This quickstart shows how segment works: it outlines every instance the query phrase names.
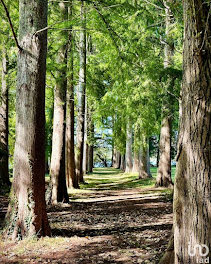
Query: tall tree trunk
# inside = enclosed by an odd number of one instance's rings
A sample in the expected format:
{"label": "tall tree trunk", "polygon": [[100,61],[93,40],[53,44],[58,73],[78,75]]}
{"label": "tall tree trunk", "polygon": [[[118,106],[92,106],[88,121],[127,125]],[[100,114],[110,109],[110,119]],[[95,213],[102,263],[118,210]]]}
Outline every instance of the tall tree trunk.
{"label": "tall tree trunk", "polygon": [[[45,154],[46,170],[46,174],[50,174],[50,165],[51,161],[52,147],[52,142],[53,126],[53,122],[54,104],[54,100],[52,100],[49,108],[48,109],[48,122],[46,122],[45,131],[46,136],[45,141]],[[52,98],[54,98],[54,90],[52,90],[51,93]],[[46,118],[47,120],[47,117]]]}
{"label": "tall tree trunk", "polygon": [[138,173],[139,171],[139,162],[140,146],[139,149],[137,145],[138,141],[137,143],[138,139],[138,130],[135,130],[134,133],[134,147],[133,162],[133,173]]}
{"label": "tall tree trunk", "polygon": [[152,176],[150,172],[149,152],[149,140],[144,138],[143,142],[140,149],[139,164],[139,179],[142,179],[151,178]]}
{"label": "tall tree trunk", "polygon": [[93,162],[94,150],[93,145],[89,145],[88,152],[88,170],[87,168],[88,173],[92,173],[93,171],[94,163],[93,165],[94,160]]}
{"label": "tall tree trunk", "polygon": [[88,120],[87,118],[88,128],[87,132],[88,140],[88,164],[87,169],[88,173],[89,173],[93,172],[94,162],[94,130],[94,123],[92,117],[92,111],[90,107],[88,107]]}
{"label": "tall tree trunk", "polygon": [[[54,111],[53,130],[52,149],[51,166],[50,170],[52,190],[51,195],[51,204],[57,204],[57,202],[67,202],[69,201],[67,193],[65,170],[65,139],[65,123],[66,113],[65,109],[66,105],[67,76],[67,63],[68,41],[68,34],[66,31],[62,31],[60,36],[62,41],[61,49],[58,52],[58,65],[59,71],[57,72],[56,85],[54,93]],[[68,15],[68,9],[67,4],[63,3],[59,3],[62,18],[67,21]]]}
{"label": "tall tree trunk", "polygon": [[87,154],[88,150],[87,137],[87,129],[88,131],[87,122],[88,117],[87,108],[88,106],[87,105],[88,101],[87,103],[87,98],[85,95],[85,109],[84,124],[84,139],[83,154],[83,175],[86,175],[87,169],[87,164],[88,152]]}
{"label": "tall tree trunk", "polygon": [[35,32],[47,26],[47,0],[40,1],[36,0],[32,1],[19,0],[20,23],[19,32],[19,43],[23,50],[19,51],[18,58],[17,92],[16,105],[16,111],[17,115],[16,124],[16,137],[14,159],[14,176],[10,201],[7,217],[7,233],[12,235],[13,240],[14,238],[38,235],[39,236],[50,235],[50,229],[47,217],[45,198],[45,87],[46,65],[47,37],[47,32],[45,31],[35,34]]}
{"label": "tall tree trunk", "polygon": [[157,149],[156,162],[156,166],[159,167],[160,151],[159,147],[159,145]]}
{"label": "tall tree trunk", "polygon": [[79,50],[80,62],[79,81],[77,94],[78,100],[78,110],[77,131],[77,138],[76,159],[76,173],[78,178],[80,182],[84,183],[83,172],[83,159],[84,137],[84,126],[85,104],[86,82],[86,29],[85,31],[86,25],[86,13],[85,2],[81,0],[81,16],[82,30],[80,33],[80,46]]}
{"label": "tall tree trunk", "polygon": [[139,172],[139,152],[137,153],[138,152],[134,150],[134,157],[133,166],[133,170],[132,170],[134,173]]}
{"label": "tall tree trunk", "polygon": [[151,166],[150,162],[150,158],[149,143],[149,139],[147,139],[147,145],[148,143],[147,152],[147,172],[150,178],[151,177],[152,177],[151,171],[150,170]]}
{"label": "tall tree trunk", "polygon": [[122,154],[121,156],[121,160],[120,169],[123,171],[125,171],[125,166],[126,168],[125,163],[125,154]]}
{"label": "tall tree trunk", "polygon": [[7,73],[7,55],[6,50],[3,50],[2,55],[2,84],[1,91],[0,112],[0,187],[8,187],[10,186],[9,173],[9,166],[8,159],[9,155],[8,142],[8,96]]}
{"label": "tall tree trunk", "polygon": [[112,167],[115,168],[116,167],[117,157],[117,151],[115,147],[113,147],[113,151],[112,160]]}
{"label": "tall tree trunk", "polygon": [[126,161],[126,167],[125,172],[128,173],[132,172],[133,167],[132,158],[132,136],[133,132],[131,124],[128,122],[127,126],[126,137],[126,153],[125,157]]}
{"label": "tall tree trunk", "polygon": [[[162,114],[162,118],[160,138],[160,155],[158,171],[156,183],[156,186],[163,186],[168,187],[173,185],[171,177],[171,128],[172,120],[171,105],[172,103],[171,98],[168,93],[165,94],[163,99]],[[172,0],[164,0],[166,19],[165,23],[166,25],[166,39],[170,40],[170,32],[172,25],[172,15],[170,7]],[[172,63],[172,58],[173,52],[172,48],[169,43],[166,43],[164,49],[164,68],[170,67]],[[167,90],[171,90],[172,82],[169,80],[166,87]]]}
{"label": "tall tree trunk", "polygon": [[[70,76],[67,88],[66,110],[66,153],[65,157],[66,163],[66,174],[67,184],[68,188],[72,188],[79,189],[79,181],[76,174],[75,156],[74,135],[74,122],[75,118],[74,109],[74,74],[73,67],[74,63],[73,48],[73,36],[72,31],[70,31],[69,36],[70,43],[69,46],[69,62],[70,60],[69,67],[69,72],[70,72],[69,76]],[[72,17],[73,9],[73,3],[71,0],[69,8],[69,19],[73,18]]]}
{"label": "tall tree trunk", "polygon": [[119,151],[117,150],[115,150],[115,155],[113,163],[113,167],[117,169],[120,169],[121,157],[121,155]]}
{"label": "tall tree trunk", "polygon": [[[112,154],[111,163],[111,167],[113,167],[114,155],[114,146],[112,141]],[[112,140],[113,142],[113,139]]]}
{"label": "tall tree trunk", "polygon": [[[177,157],[178,161],[176,176],[174,198],[174,236],[175,264],[182,263],[187,263],[192,264],[205,262],[206,257],[211,258],[211,205],[210,201],[211,193],[211,149],[210,145],[211,139],[211,116],[210,112],[211,100],[211,42],[210,38],[211,34],[211,17],[210,13],[211,9],[210,1],[195,1],[183,0],[185,28],[183,69],[184,71],[183,79],[182,96],[182,117],[180,123],[180,132]],[[196,254],[190,256],[189,252],[194,253],[194,248],[200,245],[203,249],[204,256],[200,256],[200,251],[196,249]]]}
{"label": "tall tree trunk", "polygon": [[157,187],[161,186],[168,187],[174,186],[171,178],[171,118],[169,117],[165,117],[162,122],[161,128],[160,143],[160,157],[159,162],[158,173],[156,181],[156,185]]}

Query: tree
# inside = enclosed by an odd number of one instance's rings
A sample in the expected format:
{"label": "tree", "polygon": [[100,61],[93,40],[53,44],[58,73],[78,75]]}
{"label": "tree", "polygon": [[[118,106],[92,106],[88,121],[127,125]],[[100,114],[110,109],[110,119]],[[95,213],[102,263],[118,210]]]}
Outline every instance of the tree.
{"label": "tree", "polygon": [[121,156],[121,160],[120,169],[123,171],[125,171],[125,154],[122,154]]}
{"label": "tree", "polygon": [[47,31],[36,32],[47,26],[47,1],[28,1],[20,0],[19,41],[17,88],[17,98],[16,109],[17,113],[15,150],[14,159],[14,176],[9,206],[7,216],[7,234],[12,236],[13,239],[36,235],[41,236],[50,235],[50,229],[47,218],[45,198],[45,87],[46,65],[47,37]]}
{"label": "tree", "polygon": [[139,160],[140,152],[140,147],[138,143],[138,137],[136,129],[134,132],[134,151],[133,166],[133,172],[135,173],[139,172],[139,162],[140,164]]}
{"label": "tree", "polygon": [[[172,91],[172,82],[168,79],[166,87],[167,93],[166,91],[163,98],[162,113],[162,119],[160,137],[160,148],[159,152],[160,154],[159,159],[158,176],[157,174],[156,186],[163,186],[168,187],[173,185],[171,177],[171,139],[172,117],[172,98],[169,94],[169,91]],[[173,51],[174,47],[172,42],[170,33],[172,26],[173,22],[173,18],[170,6],[173,0],[164,0],[165,10],[165,16],[166,14],[165,23],[166,28],[165,30],[166,38],[166,42],[164,48],[164,68],[170,67],[172,63],[172,59]]]}
{"label": "tree", "polygon": [[[74,122],[75,118],[74,107],[75,103],[74,102],[74,70],[73,66],[74,60],[73,47],[74,49],[74,43],[72,31],[70,31],[69,36],[69,69],[68,67],[69,73],[69,80],[67,88],[66,110],[66,153],[65,157],[67,186],[70,187],[78,189],[79,187],[78,181],[76,173],[75,158],[74,134]],[[73,5],[72,1],[71,1],[69,9],[69,19],[72,18],[73,12]],[[72,29],[72,26],[69,28]]]}
{"label": "tree", "polygon": [[144,179],[152,177],[151,172],[150,174],[150,169],[149,152],[149,143],[147,138],[143,136],[143,140],[140,148],[139,159],[139,179]]}
{"label": "tree", "polygon": [[119,151],[114,148],[113,153],[113,166],[114,168],[119,169],[120,168],[121,160],[121,155]]}
{"label": "tree", "polygon": [[[61,45],[58,52],[57,59],[57,65],[58,69],[56,79],[56,84],[54,94],[54,106],[53,129],[52,147],[51,166],[50,170],[51,182],[51,203],[55,204],[58,202],[69,202],[69,198],[67,192],[66,180],[65,171],[65,134],[66,126],[65,122],[66,116],[66,102],[67,80],[67,64],[68,42],[68,35],[67,31],[60,31],[60,37]],[[68,7],[66,3],[60,3],[59,8],[61,15],[64,20],[67,20],[68,16]]]}
{"label": "tree", "polygon": [[88,166],[87,171],[88,173],[92,173],[93,172],[94,162],[94,149],[93,145],[88,145]]}
{"label": "tree", "polygon": [[76,174],[79,181],[80,182],[84,183],[83,172],[83,161],[84,139],[84,134],[85,118],[84,120],[85,114],[85,104],[86,82],[86,29],[86,9],[85,2],[82,0],[81,3],[81,19],[82,29],[80,33],[79,53],[80,61],[79,81],[77,93],[78,104],[77,107],[78,111],[77,122],[77,137],[76,158]]}
{"label": "tree", "polygon": [[211,43],[210,39],[211,31],[211,17],[210,15],[211,5],[210,1],[203,1],[201,0],[195,1],[183,0],[185,30],[184,37],[183,79],[182,96],[182,116],[180,122],[180,131],[177,157],[178,161],[176,176],[174,198],[174,238],[175,264],[180,263],[186,263],[195,264],[198,260],[203,258],[197,249],[195,256],[188,255],[188,248],[192,251],[197,244],[202,245],[206,245],[209,249],[209,253],[206,257],[211,257],[211,227],[210,204],[211,186],[210,181],[211,169],[211,149],[210,145],[211,139],[211,117],[210,113],[211,97]]}
{"label": "tree", "polygon": [[8,62],[7,53],[5,48],[2,53],[2,77],[1,92],[0,113],[0,187],[8,187],[10,186],[9,173],[9,166],[8,159],[9,155],[8,142],[8,132],[9,134],[8,125],[8,88],[7,79],[8,65],[7,67]]}
{"label": "tree", "polygon": [[88,162],[88,145],[87,140],[88,128],[88,106],[87,97],[85,94],[85,105],[84,122],[84,138],[83,155],[83,162],[82,166],[83,170],[83,175],[86,175]]}
{"label": "tree", "polygon": [[126,162],[126,167],[125,172],[128,173],[132,172],[133,165],[132,160],[132,130],[133,132],[131,124],[128,122],[127,127],[127,132],[126,130],[127,135],[126,138],[126,152],[125,156]]}
{"label": "tree", "polygon": [[88,146],[87,157],[87,172],[89,173],[93,172],[94,162],[94,144],[95,140],[94,135],[94,122],[92,116],[92,110],[90,106],[88,107],[87,124],[87,137],[88,141],[87,148]]}

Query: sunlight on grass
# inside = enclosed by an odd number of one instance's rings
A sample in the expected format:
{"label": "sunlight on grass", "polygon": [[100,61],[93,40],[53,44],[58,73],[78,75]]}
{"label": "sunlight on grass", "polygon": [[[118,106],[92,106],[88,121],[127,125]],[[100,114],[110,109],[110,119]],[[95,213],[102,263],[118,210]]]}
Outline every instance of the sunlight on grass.
{"label": "sunlight on grass", "polygon": [[[95,192],[99,192],[113,190],[122,190],[138,188],[145,189],[154,188],[156,180],[157,172],[157,167],[152,167],[151,170],[152,178],[144,179],[138,179],[138,173],[125,173],[120,170],[112,168],[95,168],[93,173],[85,175],[84,177],[86,184],[81,184],[79,190],[73,189],[69,189],[68,191],[72,199],[77,199],[80,195],[85,194],[90,195]],[[164,188],[157,191],[168,194],[172,193],[172,191]],[[172,175],[173,181],[175,176],[175,167],[172,167]]]}

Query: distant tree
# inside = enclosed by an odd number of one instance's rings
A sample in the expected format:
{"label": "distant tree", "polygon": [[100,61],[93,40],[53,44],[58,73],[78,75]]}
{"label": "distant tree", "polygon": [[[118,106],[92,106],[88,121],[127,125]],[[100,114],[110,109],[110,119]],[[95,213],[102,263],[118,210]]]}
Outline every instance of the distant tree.
{"label": "distant tree", "polygon": [[[65,122],[66,116],[66,103],[67,81],[67,64],[68,42],[68,35],[67,31],[60,31],[60,46],[57,57],[57,64],[58,70],[56,74],[56,82],[54,94],[54,105],[53,128],[52,146],[51,165],[50,169],[51,185],[51,203],[55,204],[58,202],[68,202],[69,198],[67,192],[66,180],[65,171],[65,138],[66,126]],[[59,8],[60,14],[65,21],[68,17],[68,7],[67,3],[59,3]]]}
{"label": "distant tree", "polygon": [[79,78],[79,82],[78,86],[77,95],[78,102],[77,109],[78,113],[77,118],[77,136],[76,157],[76,171],[77,177],[79,180],[79,182],[84,183],[83,172],[83,161],[84,139],[84,132],[85,118],[84,120],[85,114],[85,104],[86,82],[86,29],[86,8],[85,1],[81,0],[81,25],[82,29],[80,33],[79,54],[80,65]]}
{"label": "distant tree", "polygon": [[142,179],[153,177],[152,176],[150,172],[150,168],[149,151],[149,141],[144,135],[143,138],[140,149],[139,158],[139,178]]}
{"label": "distant tree", "polygon": [[[70,31],[69,34],[69,68],[68,66],[69,75],[67,89],[66,110],[66,153],[65,157],[66,171],[67,186],[70,187],[78,189],[79,185],[76,173],[75,156],[74,135],[74,125],[75,117],[74,108],[75,104],[74,97],[74,47],[74,41],[72,31]],[[73,1],[70,2],[69,11],[69,18],[70,20],[73,16]],[[71,25],[70,30],[73,29]]]}
{"label": "distant tree", "polygon": [[133,133],[132,126],[129,121],[127,125],[126,140],[126,155],[125,153],[126,167],[125,172],[128,173],[132,172],[133,167],[132,154],[132,143],[133,145],[132,137]]}
{"label": "distant tree", "polygon": [[133,146],[134,144],[133,159],[133,171],[134,173],[138,173],[139,171],[139,163],[140,145],[139,147],[137,140],[138,142],[138,138],[137,131],[134,131],[134,142]]}
{"label": "distant tree", "polygon": [[89,173],[93,172],[94,162],[94,144],[95,140],[94,135],[94,123],[92,115],[92,109],[89,105],[88,109],[87,122],[87,144],[88,149],[87,152],[87,172]]}
{"label": "distant tree", "polygon": [[[172,110],[173,98],[169,92],[173,93],[172,92],[172,83],[169,77],[166,85],[164,85],[167,91],[164,92],[162,108],[162,119],[160,137],[159,160],[158,172],[156,182],[156,186],[163,186],[168,187],[173,185],[171,177],[171,141],[172,119]],[[174,46],[171,39],[171,33],[173,22],[173,17],[170,5],[172,4],[172,0],[163,1],[165,8],[165,26],[166,42],[164,46],[164,68],[166,69],[172,65],[172,58],[173,54]]]}
{"label": "distant tree", "polygon": [[125,154],[122,154],[121,156],[121,160],[120,169],[123,171],[125,171]]}
{"label": "distant tree", "polygon": [[121,160],[121,155],[119,151],[114,148],[113,155],[113,166],[114,168],[119,169],[120,168]]}

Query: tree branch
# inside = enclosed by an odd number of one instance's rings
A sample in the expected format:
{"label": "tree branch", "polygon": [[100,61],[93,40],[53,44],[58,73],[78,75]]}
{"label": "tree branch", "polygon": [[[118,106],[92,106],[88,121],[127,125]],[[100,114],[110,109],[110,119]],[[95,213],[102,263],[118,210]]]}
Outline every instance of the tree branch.
{"label": "tree branch", "polygon": [[97,12],[105,24],[108,31],[109,32],[111,31],[110,35],[113,41],[115,46],[116,46],[116,47],[119,52],[119,49],[114,37],[113,34],[119,38],[121,40],[120,36],[115,32],[107,21],[98,8],[95,2],[92,4],[94,4],[94,8]]}
{"label": "tree branch", "polygon": [[1,2],[4,8],[9,22],[11,30],[12,30],[13,36],[15,40],[16,45],[21,52],[23,50],[20,46],[18,42],[18,40],[15,32],[14,29],[10,16],[9,12],[3,0],[1,0]]}
{"label": "tree branch", "polygon": [[157,8],[158,9],[162,10],[165,9],[147,0],[144,0],[145,2]]}

